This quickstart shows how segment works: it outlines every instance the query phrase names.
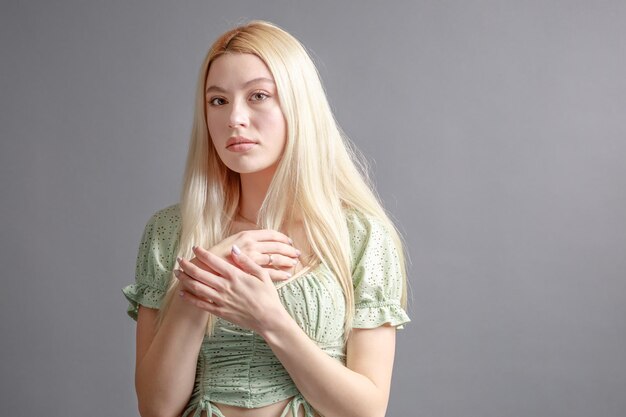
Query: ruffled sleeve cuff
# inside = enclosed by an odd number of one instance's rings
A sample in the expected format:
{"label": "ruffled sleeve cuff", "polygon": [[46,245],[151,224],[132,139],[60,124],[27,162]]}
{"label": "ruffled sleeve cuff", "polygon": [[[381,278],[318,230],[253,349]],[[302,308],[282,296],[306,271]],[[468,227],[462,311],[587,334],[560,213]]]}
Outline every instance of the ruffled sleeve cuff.
{"label": "ruffled sleeve cuff", "polygon": [[355,309],[355,313],[352,325],[353,328],[358,328],[369,329],[378,327],[388,323],[393,326],[403,330],[404,324],[410,322],[410,319],[405,311],[399,303],[379,302],[381,303],[372,303],[357,305]]}
{"label": "ruffled sleeve cuff", "polygon": [[123,288],[122,291],[129,303],[127,313],[133,320],[137,320],[139,304],[149,308],[159,309],[163,297],[165,292],[162,289],[153,287],[142,283],[133,283]]}

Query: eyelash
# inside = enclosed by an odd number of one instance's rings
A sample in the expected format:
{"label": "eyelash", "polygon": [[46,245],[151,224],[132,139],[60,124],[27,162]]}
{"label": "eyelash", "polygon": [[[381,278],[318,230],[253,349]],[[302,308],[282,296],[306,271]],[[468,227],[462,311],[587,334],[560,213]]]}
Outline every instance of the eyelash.
{"label": "eyelash", "polygon": [[264,96],[262,99],[258,99],[254,101],[263,101],[269,98],[271,96],[265,92],[261,91],[257,91],[251,94],[251,98],[257,96],[261,95]]}
{"label": "eyelash", "polygon": [[218,106],[221,105],[214,102],[217,100],[224,100],[223,98],[219,97],[213,97],[208,100],[209,105],[214,106]]}
{"label": "eyelash", "polygon": [[[271,97],[270,94],[267,93],[263,91],[256,91],[250,94],[250,98],[253,101],[257,102],[261,102],[266,100]],[[219,106],[225,104],[223,103],[216,103],[217,100],[227,101],[222,97],[213,97],[208,100],[208,104],[212,106]],[[254,99],[255,96],[264,96],[261,98]]]}

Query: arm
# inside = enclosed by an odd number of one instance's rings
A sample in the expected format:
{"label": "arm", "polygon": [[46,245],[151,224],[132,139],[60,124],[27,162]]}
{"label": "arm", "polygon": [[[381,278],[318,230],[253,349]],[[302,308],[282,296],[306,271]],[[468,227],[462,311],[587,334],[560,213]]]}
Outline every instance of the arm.
{"label": "arm", "polygon": [[158,310],[140,307],[137,322],[137,347],[135,377],[135,384],[140,415],[143,417],[180,416],[191,395],[195,379],[196,365],[201,344],[205,334],[208,313],[181,302],[180,297],[174,297],[170,308],[157,332],[155,333]]}
{"label": "arm", "polygon": [[395,327],[384,326],[371,330],[354,330],[347,341],[347,367],[330,357],[315,344],[287,313],[280,302],[276,290],[265,272],[245,255],[233,252],[233,258],[239,268],[229,264],[209,252],[197,248],[195,252],[199,259],[217,273],[209,273],[184,260],[179,261],[183,270],[177,274],[184,290],[183,298],[193,305],[260,334],[267,342],[290,375],[301,392],[314,408],[327,417],[337,416],[346,417],[383,416],[387,406],[395,346]]}
{"label": "arm", "polygon": [[326,417],[340,416],[349,417],[384,416],[388,402],[395,348],[396,328],[389,326],[382,326],[375,329],[353,329],[347,343],[347,362],[345,367],[322,351],[297,325],[289,315],[281,319],[281,324],[274,330],[264,332],[262,335],[291,376],[299,390],[311,405]]}

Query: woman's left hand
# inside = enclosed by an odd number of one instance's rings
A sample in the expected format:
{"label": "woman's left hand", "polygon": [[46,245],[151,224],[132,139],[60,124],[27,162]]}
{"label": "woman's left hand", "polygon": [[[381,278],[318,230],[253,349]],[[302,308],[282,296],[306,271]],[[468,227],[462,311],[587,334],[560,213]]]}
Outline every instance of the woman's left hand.
{"label": "woman's left hand", "polygon": [[258,333],[271,327],[286,311],[281,303],[276,289],[267,271],[246,255],[233,246],[232,255],[235,265],[230,264],[216,255],[200,247],[195,247],[194,252],[198,260],[206,264],[213,273],[204,269],[185,259],[178,259],[181,269],[174,272],[181,283],[179,295],[186,301],[199,308],[237,325],[254,331]]}

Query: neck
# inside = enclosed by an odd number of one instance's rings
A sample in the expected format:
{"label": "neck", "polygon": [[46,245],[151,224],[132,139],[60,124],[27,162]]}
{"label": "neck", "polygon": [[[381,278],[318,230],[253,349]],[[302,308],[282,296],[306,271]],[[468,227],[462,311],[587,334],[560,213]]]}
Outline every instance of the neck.
{"label": "neck", "polygon": [[266,196],[270,184],[273,177],[273,172],[271,173],[240,174],[241,186],[241,192],[239,206],[239,211],[240,215],[247,219],[256,222],[261,205]]}

